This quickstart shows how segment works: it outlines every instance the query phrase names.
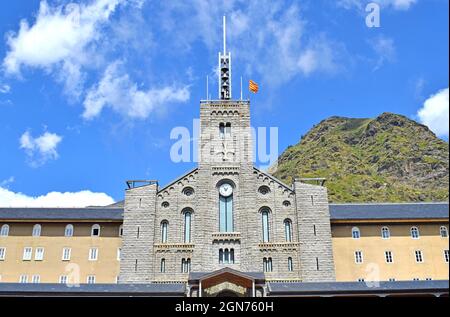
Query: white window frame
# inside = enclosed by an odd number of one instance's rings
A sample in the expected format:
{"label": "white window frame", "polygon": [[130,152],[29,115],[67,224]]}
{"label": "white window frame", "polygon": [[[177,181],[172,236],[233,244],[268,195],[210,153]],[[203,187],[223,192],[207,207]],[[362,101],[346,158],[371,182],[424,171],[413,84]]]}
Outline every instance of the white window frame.
{"label": "white window frame", "polygon": [[32,280],[31,282],[35,284],[41,283],[40,282],[40,275],[34,275],[32,276]]}
{"label": "white window frame", "polygon": [[[385,251],[385,259],[386,263],[390,264],[394,263],[394,256],[392,251],[388,250],[389,251]],[[390,261],[387,260],[391,259],[390,260]]]}
{"label": "white window frame", "polygon": [[[71,257],[71,248],[67,247],[64,247],[62,250],[62,261],[70,261]],[[66,252],[67,250],[67,254]]]}
{"label": "white window frame", "polygon": [[359,250],[358,250],[354,252],[354,257],[356,265],[357,264],[362,264],[364,261],[363,252]]}
{"label": "white window frame", "polygon": [[32,232],[32,236],[35,237],[39,237],[41,236],[42,226],[39,224],[35,224],[33,227]]}
{"label": "white window frame", "polygon": [[26,284],[24,283],[28,283],[28,275],[20,275],[19,279],[19,283]]}
{"label": "white window frame", "polygon": [[[353,227],[351,231],[351,235],[353,239],[360,239],[361,237],[361,232],[359,228],[357,227]],[[357,232],[357,237],[355,237],[354,233]]]}
{"label": "white window frame", "polygon": [[31,261],[32,259],[32,247],[24,247],[23,251],[23,255],[22,260],[25,261]]}
{"label": "white window frame", "polygon": [[[414,226],[410,228],[410,234],[412,239],[419,239],[420,237],[420,232],[418,227]],[[416,232],[417,234],[417,236],[415,236],[414,237],[413,232]]]}
{"label": "white window frame", "polygon": [[6,247],[0,247],[0,261],[4,261],[6,258]]}
{"label": "white window frame", "polygon": [[37,261],[43,261],[44,259],[44,255],[45,251],[44,247],[37,247],[35,251],[35,253],[34,260]]}
{"label": "white window frame", "polygon": [[[423,250],[415,250],[415,259],[416,263],[424,263],[424,255],[422,251]],[[420,257],[420,262],[419,260]]]}
{"label": "white window frame", "polygon": [[89,249],[89,253],[88,258],[89,261],[97,261],[98,259],[98,249],[97,247],[93,247]]}
{"label": "white window frame", "polygon": [[117,261],[121,261],[121,248],[117,248]]}
{"label": "white window frame", "polygon": [[74,233],[74,226],[72,224],[68,224],[65,226],[64,235],[66,237],[72,237]]}
{"label": "white window frame", "polygon": [[[389,240],[391,236],[389,227],[385,226],[381,228],[381,235],[382,239],[387,240],[388,238]],[[384,233],[387,232],[387,237],[384,236]]]}
{"label": "white window frame", "polygon": [[67,284],[69,279],[68,280],[68,276],[66,275],[63,275],[59,276],[59,284]]}
{"label": "white window frame", "polygon": [[88,275],[86,279],[86,283],[89,284],[94,284],[96,283],[96,279],[95,275]]}
{"label": "white window frame", "polygon": [[[440,229],[440,234],[441,238],[449,238],[448,228],[445,226],[441,226]],[[445,236],[443,236],[443,234],[445,231]]]}
{"label": "white window frame", "polygon": [[[94,224],[93,226],[92,224],[91,232],[91,236],[94,237],[100,237],[101,233],[101,228],[99,224]],[[94,230],[95,230],[98,229],[98,234],[96,235],[94,235]]]}
{"label": "white window frame", "polygon": [[0,229],[0,237],[8,237],[9,235],[10,226],[7,224],[3,224]]}

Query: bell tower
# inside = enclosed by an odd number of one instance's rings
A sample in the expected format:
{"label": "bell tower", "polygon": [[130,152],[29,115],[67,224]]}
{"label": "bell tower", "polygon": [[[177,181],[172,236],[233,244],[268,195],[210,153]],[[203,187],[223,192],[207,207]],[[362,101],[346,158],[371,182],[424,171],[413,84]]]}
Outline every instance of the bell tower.
{"label": "bell tower", "polygon": [[223,53],[219,52],[219,99],[224,100],[230,100],[232,97],[231,73],[231,53],[226,51],[226,18],[224,15],[223,20]]}
{"label": "bell tower", "polygon": [[[256,271],[253,253],[257,250],[249,246],[255,243],[256,212],[254,208],[256,196],[256,189],[253,165],[253,136],[250,123],[250,100],[232,100],[231,61],[231,53],[226,50],[226,20],[224,16],[223,21],[223,50],[218,54],[219,58],[218,98],[214,100],[201,100],[200,105],[200,125],[199,154],[197,184],[197,194],[199,198],[196,213],[196,221],[194,225],[204,244],[195,250],[203,261],[194,261],[192,271],[213,271],[225,267],[229,267],[242,271]],[[221,261],[221,254],[229,254],[230,259]],[[229,193],[224,193],[224,188],[229,188]]]}

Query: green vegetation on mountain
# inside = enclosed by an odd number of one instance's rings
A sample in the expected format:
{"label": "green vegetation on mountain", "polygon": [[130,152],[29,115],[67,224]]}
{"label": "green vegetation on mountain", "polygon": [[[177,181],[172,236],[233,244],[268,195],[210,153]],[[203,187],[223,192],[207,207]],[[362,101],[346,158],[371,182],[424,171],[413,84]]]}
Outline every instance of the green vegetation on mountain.
{"label": "green vegetation on mountain", "polygon": [[273,175],[290,184],[293,178],[308,177],[325,177],[331,202],[395,202],[418,201],[441,201],[448,200],[449,172],[449,144],[438,138],[427,127],[400,115],[389,113],[384,113],[374,119],[359,119],[339,117],[330,117],[312,128],[296,145],[288,147],[279,158],[277,169],[273,167],[269,170]]}

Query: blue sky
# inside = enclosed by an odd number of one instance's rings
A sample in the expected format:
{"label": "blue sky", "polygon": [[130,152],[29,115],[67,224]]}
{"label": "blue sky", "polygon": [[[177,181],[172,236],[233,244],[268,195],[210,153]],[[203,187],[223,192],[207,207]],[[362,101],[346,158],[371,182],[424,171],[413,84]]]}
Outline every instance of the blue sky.
{"label": "blue sky", "polygon": [[426,124],[439,136],[448,141],[448,0],[380,0],[380,26],[369,28],[366,24],[366,0],[240,1],[158,1],[144,0],[38,1],[7,1],[0,5],[0,62],[0,206],[28,205],[32,206],[101,204],[123,199],[126,179],[156,179],[163,185],[194,167],[195,163],[173,163],[170,158],[171,130],[178,125],[192,129],[193,119],[199,117],[199,100],[205,98],[205,77],[209,74],[211,98],[216,98],[217,84],[215,73],[217,54],[222,48],[221,17],[226,13],[228,21],[228,48],[233,53],[233,95],[238,98],[240,77],[258,82],[261,91],[251,97],[252,125],[256,127],[278,127],[280,153],[289,145],[294,144],[315,124],[332,115],[355,117],[374,117],[386,111],[402,114]]}

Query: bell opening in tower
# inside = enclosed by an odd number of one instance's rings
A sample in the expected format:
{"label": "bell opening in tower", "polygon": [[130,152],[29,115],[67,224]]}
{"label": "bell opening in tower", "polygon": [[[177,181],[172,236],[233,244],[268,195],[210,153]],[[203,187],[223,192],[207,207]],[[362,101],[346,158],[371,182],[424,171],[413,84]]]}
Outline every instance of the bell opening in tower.
{"label": "bell opening in tower", "polygon": [[223,52],[219,54],[219,96],[220,100],[229,100],[232,98],[231,79],[231,53],[226,51],[226,18],[224,15],[223,20]]}

